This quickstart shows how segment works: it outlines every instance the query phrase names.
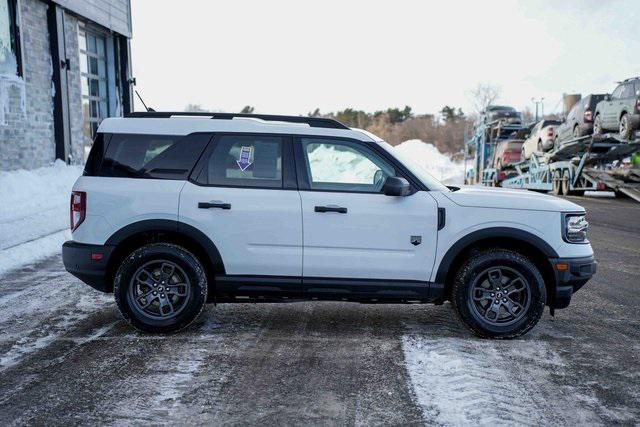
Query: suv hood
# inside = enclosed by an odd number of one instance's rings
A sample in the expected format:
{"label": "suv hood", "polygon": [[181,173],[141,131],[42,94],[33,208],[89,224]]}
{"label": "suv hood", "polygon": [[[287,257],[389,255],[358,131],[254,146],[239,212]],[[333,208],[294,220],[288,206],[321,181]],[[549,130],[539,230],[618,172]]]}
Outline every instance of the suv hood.
{"label": "suv hood", "polygon": [[444,193],[445,196],[458,205],[468,207],[511,209],[563,212],[585,212],[584,208],[576,204],[557,197],[540,193],[524,190],[516,190],[500,188],[491,188],[479,186],[461,186],[458,191]]}

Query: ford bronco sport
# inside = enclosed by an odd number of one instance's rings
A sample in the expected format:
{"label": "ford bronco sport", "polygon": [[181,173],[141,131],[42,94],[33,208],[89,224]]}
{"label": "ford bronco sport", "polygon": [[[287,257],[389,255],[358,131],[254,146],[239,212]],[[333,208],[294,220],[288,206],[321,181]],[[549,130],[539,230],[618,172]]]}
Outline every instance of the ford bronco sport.
{"label": "ford bronco sport", "polygon": [[312,300],[355,301],[365,303],[443,303],[449,300],[462,323],[481,337],[510,338],[524,334],[538,322],[546,305],[552,310],[567,307],[574,292],[586,283],[597,268],[587,234],[584,209],[568,201],[536,193],[475,187],[447,188],[379,138],[330,119],[281,116],[147,112],[102,121],[83,174],[75,183],[71,197],[71,226],[73,239],[62,246],[65,269],[99,291],[112,292],[123,317],[138,329],[149,332],[179,331],[196,319],[206,303]]}

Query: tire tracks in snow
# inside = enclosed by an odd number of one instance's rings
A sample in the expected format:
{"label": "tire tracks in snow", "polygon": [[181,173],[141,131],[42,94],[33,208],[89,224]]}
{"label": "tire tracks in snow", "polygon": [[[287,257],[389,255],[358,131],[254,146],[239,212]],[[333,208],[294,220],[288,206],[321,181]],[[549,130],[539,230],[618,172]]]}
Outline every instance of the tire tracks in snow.
{"label": "tire tracks in snow", "polygon": [[593,409],[598,405],[597,399],[579,394],[577,390],[565,385],[560,385],[553,381],[554,376],[564,376],[565,361],[544,342],[537,339],[534,334],[526,339],[506,341],[484,340],[468,337],[458,337],[454,334],[435,334],[415,323],[406,322],[407,332],[402,339],[406,367],[418,402],[422,408],[426,422],[442,425],[534,425],[549,424],[578,425],[598,423],[602,421]]}

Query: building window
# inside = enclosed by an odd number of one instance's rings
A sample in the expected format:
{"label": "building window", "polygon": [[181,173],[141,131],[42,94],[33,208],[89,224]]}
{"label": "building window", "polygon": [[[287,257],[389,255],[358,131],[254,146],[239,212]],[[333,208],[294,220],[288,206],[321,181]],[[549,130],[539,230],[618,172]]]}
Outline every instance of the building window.
{"label": "building window", "polygon": [[85,160],[100,123],[104,118],[108,117],[108,93],[106,43],[105,35],[92,31],[81,25],[78,32],[80,59],[82,98],[82,103],[84,119],[85,149]]}
{"label": "building window", "polygon": [[17,5],[16,0],[0,0],[0,74],[11,75],[22,75],[19,35],[19,30],[17,22]]}

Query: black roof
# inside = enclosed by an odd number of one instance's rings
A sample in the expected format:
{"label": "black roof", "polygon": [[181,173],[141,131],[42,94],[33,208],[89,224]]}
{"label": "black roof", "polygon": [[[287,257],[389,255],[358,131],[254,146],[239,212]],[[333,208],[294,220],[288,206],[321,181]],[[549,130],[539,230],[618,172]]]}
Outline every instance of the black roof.
{"label": "black roof", "polygon": [[332,118],[295,116],[275,115],[252,114],[232,113],[191,112],[165,112],[149,111],[147,112],[134,112],[125,114],[125,118],[170,118],[173,116],[198,116],[207,117],[212,119],[225,120],[230,120],[236,118],[253,118],[268,121],[275,121],[297,123],[305,123],[312,127],[342,129],[349,129],[349,127]]}

